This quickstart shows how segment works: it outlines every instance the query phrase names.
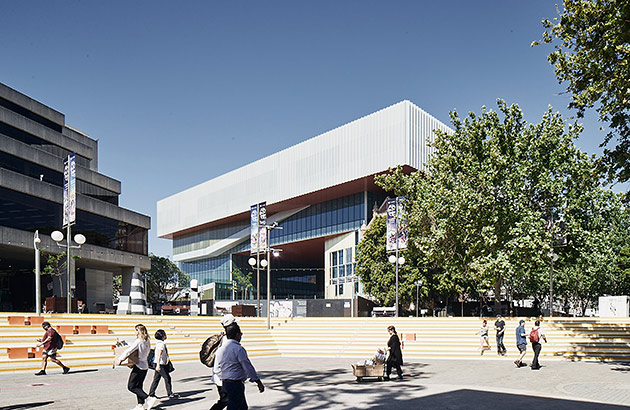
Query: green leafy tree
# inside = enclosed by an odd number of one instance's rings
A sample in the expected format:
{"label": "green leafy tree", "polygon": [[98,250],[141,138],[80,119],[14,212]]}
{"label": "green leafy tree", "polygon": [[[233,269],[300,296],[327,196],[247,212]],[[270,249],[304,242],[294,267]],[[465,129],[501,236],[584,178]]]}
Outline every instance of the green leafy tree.
{"label": "green leafy tree", "polygon": [[[48,253],[44,252],[42,255],[43,263],[43,267],[40,272],[41,275],[50,275],[53,279],[53,281],[56,277],[59,282],[59,286],[60,292],[62,292],[63,286],[63,277],[67,272],[67,264],[66,251],[59,254]],[[80,259],[80,256],[74,254],[71,259],[76,260]]]}
{"label": "green leafy tree", "polygon": [[560,83],[566,82],[568,91],[573,96],[569,107],[577,109],[578,116],[583,116],[586,110],[594,107],[599,115],[599,120],[609,125],[610,131],[601,145],[612,147],[605,149],[603,163],[607,168],[610,178],[624,182],[630,180],[630,3],[626,0],[564,0],[563,4],[564,8],[558,18],[542,20],[545,30],[542,40],[546,43],[554,43],[554,50],[547,58],[555,68],[556,75]]}
{"label": "green leafy tree", "polygon": [[161,303],[167,301],[172,294],[179,288],[187,286],[190,280],[189,276],[181,271],[176,264],[166,257],[161,257],[150,253],[151,269],[143,272],[147,280],[147,287],[146,291],[147,295],[147,299],[149,303]]}
{"label": "green leafy tree", "polygon": [[573,306],[582,306],[582,314],[590,302],[594,302],[601,294],[618,294],[619,290],[627,287],[627,279],[619,275],[615,268],[629,229],[630,228],[618,195],[587,182],[574,195],[568,194],[566,212],[569,216],[563,234],[566,239],[566,246],[554,247],[554,252],[559,256],[554,271],[554,292],[573,302]]}
{"label": "green leafy tree", "polygon": [[247,290],[253,286],[252,281],[251,283],[253,272],[249,272],[245,274],[238,268],[234,268],[232,271],[232,276],[235,283],[234,289],[238,292],[240,290],[242,293],[242,298],[246,299]]}
{"label": "green leafy tree", "polygon": [[[409,201],[410,239],[410,257],[430,265],[433,260],[439,280],[436,288],[443,294],[482,295],[492,288],[497,296],[505,289],[509,296],[535,296],[540,300],[548,294],[549,254],[560,232],[561,224],[550,224],[551,217],[563,215],[566,236],[572,239],[556,269],[594,263],[589,275],[605,272],[611,261],[611,254],[600,251],[606,247],[606,235],[598,231],[610,221],[588,220],[583,217],[600,212],[596,202],[608,195],[601,187],[593,159],[577,149],[573,142],[581,130],[580,126],[566,124],[561,116],[549,109],[538,124],[527,124],[519,107],[498,101],[499,112],[483,110],[479,116],[473,113],[463,120],[455,113],[450,114],[454,131],[450,133],[438,132],[434,144],[437,150],[430,160],[427,173],[417,172],[407,176],[399,169],[376,180],[385,189],[407,197]],[[588,251],[599,258],[587,258]]]}

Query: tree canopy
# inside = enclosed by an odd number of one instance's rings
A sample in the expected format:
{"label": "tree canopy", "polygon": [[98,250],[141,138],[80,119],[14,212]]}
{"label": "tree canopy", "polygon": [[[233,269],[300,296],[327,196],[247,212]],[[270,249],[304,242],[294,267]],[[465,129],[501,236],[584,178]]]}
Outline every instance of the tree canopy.
{"label": "tree canopy", "polygon": [[[480,115],[471,113],[464,120],[455,112],[451,113],[453,132],[438,132],[433,144],[437,150],[430,160],[426,171],[406,175],[399,169],[376,180],[386,190],[408,198],[410,248],[405,256],[412,263],[404,267],[401,294],[416,290],[408,285],[421,276],[427,285],[425,293],[437,292],[442,295],[475,295],[493,289],[495,294],[546,297],[549,287],[550,256],[552,251],[559,255],[555,267],[559,283],[559,291],[587,300],[611,284],[609,273],[624,242],[622,226],[627,223],[618,196],[602,187],[594,159],[577,149],[573,142],[582,130],[578,124],[566,124],[561,115],[548,108],[539,124],[527,124],[519,107],[498,100],[498,112],[484,109]],[[357,271],[364,282],[366,291],[386,302],[391,300],[391,266],[386,262],[384,226],[373,221],[360,246]],[[576,279],[584,286],[591,279],[593,286],[575,287]]]}
{"label": "tree canopy", "polygon": [[560,83],[566,82],[568,91],[573,95],[569,107],[577,109],[578,115],[582,116],[586,110],[595,107],[601,121],[609,125],[610,131],[601,145],[606,146],[603,161],[610,178],[624,182],[630,180],[630,3],[626,0],[564,0],[564,9],[559,14],[559,18],[545,19],[542,22],[546,30],[543,34],[543,42],[554,44],[554,51],[550,53],[548,59],[555,68],[555,73]]}
{"label": "tree canopy", "polygon": [[157,303],[167,301],[169,296],[180,287],[188,286],[190,278],[178,268],[177,265],[167,258],[158,256],[150,253],[151,265],[151,269],[143,272],[147,280],[147,301],[150,303]]}

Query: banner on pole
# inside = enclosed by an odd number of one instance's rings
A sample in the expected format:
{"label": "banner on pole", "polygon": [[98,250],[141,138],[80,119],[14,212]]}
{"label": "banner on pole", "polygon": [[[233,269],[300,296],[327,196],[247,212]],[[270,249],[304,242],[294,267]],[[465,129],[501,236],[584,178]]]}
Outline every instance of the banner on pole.
{"label": "banner on pole", "polygon": [[386,251],[395,251],[397,242],[396,240],[397,236],[396,221],[397,211],[396,199],[388,199],[386,207]]}
{"label": "banner on pole", "polygon": [[266,218],[266,202],[263,202],[258,205],[258,219],[259,235],[258,248],[260,252],[264,252],[267,247],[267,243],[268,237],[267,239]]}
{"label": "banner on pole", "polygon": [[76,221],[76,167],[75,154],[71,153],[64,162],[64,184],[63,197],[64,201],[63,212],[63,225],[65,226],[74,224]]}
{"label": "banner on pole", "polygon": [[398,236],[398,250],[408,249],[408,221],[407,204],[407,200],[405,196],[401,196],[397,198],[397,214]]}
{"label": "banner on pole", "polygon": [[258,235],[259,231],[258,222],[259,221],[258,216],[258,205],[252,205],[250,208],[250,253],[254,254],[258,252]]}
{"label": "banner on pole", "polygon": [[403,250],[408,248],[408,217],[406,208],[407,202],[406,198],[402,196],[387,200],[386,211],[386,251],[391,252],[389,251]]}
{"label": "banner on pole", "polygon": [[267,246],[266,217],[266,202],[262,202],[262,203],[250,206],[250,253],[253,254],[265,251]]}

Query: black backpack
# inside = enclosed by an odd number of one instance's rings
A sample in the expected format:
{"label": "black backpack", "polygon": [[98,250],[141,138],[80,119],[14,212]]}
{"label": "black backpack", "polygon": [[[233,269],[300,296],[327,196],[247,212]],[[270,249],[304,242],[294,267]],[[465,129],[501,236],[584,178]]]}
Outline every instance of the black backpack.
{"label": "black backpack", "polygon": [[214,364],[216,352],[221,345],[223,337],[226,333],[222,332],[221,333],[215,334],[209,337],[203,344],[199,353],[200,359],[201,362],[208,367],[213,368]]}
{"label": "black backpack", "polygon": [[64,345],[64,343],[63,339],[60,334],[56,331],[55,330],[57,341],[56,339],[56,344],[55,348],[58,350],[62,349]]}
{"label": "black backpack", "polygon": [[155,349],[153,348],[151,348],[149,352],[147,360],[149,368],[154,369],[156,368],[155,357]]}

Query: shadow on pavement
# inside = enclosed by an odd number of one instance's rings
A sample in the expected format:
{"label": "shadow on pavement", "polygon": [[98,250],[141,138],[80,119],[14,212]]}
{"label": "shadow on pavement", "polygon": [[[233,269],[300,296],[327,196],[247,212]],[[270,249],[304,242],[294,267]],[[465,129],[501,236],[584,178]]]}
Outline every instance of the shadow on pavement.
{"label": "shadow on pavement", "polygon": [[613,371],[624,372],[630,372],[630,362],[600,362],[601,365],[605,365],[611,368],[609,369]]}
{"label": "shadow on pavement", "polygon": [[407,399],[390,396],[387,403],[376,403],[371,406],[364,406],[363,409],[417,409],[421,408],[442,410],[479,410],[492,408],[494,404],[501,403],[511,410],[545,409],[564,410],[616,410],[627,409],[626,406],[560,399],[539,397],[524,395],[463,389],[450,392],[431,395],[419,398]]}
{"label": "shadow on pavement", "polygon": [[71,369],[67,374],[73,374],[88,373],[97,372],[100,370],[96,369],[92,369],[76,370],[76,371]]}
{"label": "shadow on pavement", "polygon": [[182,383],[191,382],[205,382],[208,384],[214,384],[212,380],[212,375],[207,375],[209,376],[198,376],[183,378],[179,379],[179,382],[184,382]]}
{"label": "shadow on pavement", "polygon": [[40,402],[30,403],[0,407],[0,410],[9,410],[26,409],[40,407],[49,405],[54,403],[54,401],[47,401],[45,402]]}
{"label": "shadow on pavement", "polygon": [[[261,377],[269,388],[284,393],[281,399],[273,404],[274,410],[292,410],[298,408],[344,408],[348,409],[359,408],[365,410],[390,409],[405,410],[427,409],[448,410],[486,410],[498,404],[512,410],[550,409],[559,410],[627,410],[626,406],[563,399],[539,397],[527,395],[464,389],[419,397],[428,387],[405,383],[412,378],[430,378],[432,373],[422,373],[421,368],[427,365],[415,364],[404,367],[406,380],[386,382],[368,381],[357,383],[350,370],[337,368],[326,371],[304,371],[299,374],[294,372],[280,371],[261,373]],[[349,396],[357,396],[355,407],[346,401]],[[338,377],[348,373],[349,377]],[[366,394],[361,394],[364,387]]]}
{"label": "shadow on pavement", "polygon": [[182,399],[199,394],[203,394],[207,392],[209,390],[203,389],[205,390],[191,390],[187,391],[175,390],[180,396],[180,399],[173,399],[174,401],[178,400],[181,402]]}

